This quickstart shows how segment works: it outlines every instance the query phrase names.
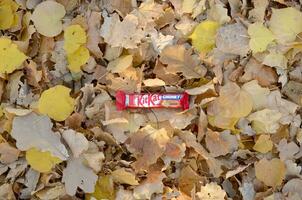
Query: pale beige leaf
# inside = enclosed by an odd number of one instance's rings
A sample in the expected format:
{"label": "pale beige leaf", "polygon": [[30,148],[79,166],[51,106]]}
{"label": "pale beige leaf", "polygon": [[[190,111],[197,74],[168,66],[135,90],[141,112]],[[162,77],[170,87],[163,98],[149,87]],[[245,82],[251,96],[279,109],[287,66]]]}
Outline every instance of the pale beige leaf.
{"label": "pale beige leaf", "polygon": [[133,185],[139,185],[138,181],[136,179],[134,174],[127,171],[123,168],[119,168],[121,169],[114,170],[112,173],[112,176],[114,181],[119,183]]}
{"label": "pale beige leaf", "polygon": [[147,79],[143,81],[144,85],[148,87],[155,87],[162,86],[166,85],[164,81],[160,79],[156,78],[152,79]]}

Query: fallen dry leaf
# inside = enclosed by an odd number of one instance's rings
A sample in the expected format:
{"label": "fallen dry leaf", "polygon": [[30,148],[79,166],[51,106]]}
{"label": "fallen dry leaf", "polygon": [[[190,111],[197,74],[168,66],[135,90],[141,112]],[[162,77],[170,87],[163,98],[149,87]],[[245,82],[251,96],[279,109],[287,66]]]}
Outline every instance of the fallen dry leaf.
{"label": "fallen dry leaf", "polygon": [[46,1],[42,2],[35,7],[33,14],[32,13],[31,20],[33,21],[36,28],[39,33],[43,35],[48,37],[52,37],[56,36],[62,32],[63,26],[61,20],[65,15],[66,13],[64,6],[54,1],[47,0],[49,1]]}
{"label": "fallen dry leaf", "polygon": [[11,134],[13,138],[17,141],[16,145],[20,150],[25,151],[31,148],[36,148],[42,151],[51,151],[52,155],[57,157],[65,161],[69,156],[66,147],[61,143],[59,134],[52,131],[52,124],[50,120],[47,116],[40,116],[34,113],[29,114],[24,116],[19,116],[14,118],[12,128]]}
{"label": "fallen dry leaf", "polygon": [[[300,200],[302,140],[301,115],[302,77],[301,30],[301,1],[235,0],[171,0],[167,1],[149,0],[112,0],[90,1],[66,0],[0,0],[0,99],[0,199],[16,199],[109,200],[162,199],[185,200],[262,199],[266,200],[279,199]],[[120,111],[116,108],[116,92],[121,90],[127,93],[189,93],[189,109],[127,109]]]}
{"label": "fallen dry leaf", "polygon": [[275,158],[271,160],[268,160],[264,158],[259,161],[255,163],[255,171],[257,179],[258,179],[263,182],[264,182],[265,185],[270,186],[275,188],[277,186],[281,185],[285,177],[285,164],[279,159]]}
{"label": "fallen dry leaf", "polygon": [[137,161],[134,163],[134,167],[138,170],[142,169],[146,169],[149,165],[156,163],[157,159],[165,152],[166,145],[170,138],[167,134],[167,132],[164,128],[157,130],[149,125],[141,129],[136,133],[132,134],[129,139],[129,150],[133,152],[137,155]]}
{"label": "fallen dry leaf", "polygon": [[168,72],[173,73],[181,72],[186,78],[200,78],[204,76],[206,72],[206,69],[201,65],[201,61],[198,59],[197,55],[192,55],[192,51],[191,49],[187,50],[184,45],[176,45],[172,46],[168,46],[162,51],[160,59],[161,62],[168,65],[167,70]]}

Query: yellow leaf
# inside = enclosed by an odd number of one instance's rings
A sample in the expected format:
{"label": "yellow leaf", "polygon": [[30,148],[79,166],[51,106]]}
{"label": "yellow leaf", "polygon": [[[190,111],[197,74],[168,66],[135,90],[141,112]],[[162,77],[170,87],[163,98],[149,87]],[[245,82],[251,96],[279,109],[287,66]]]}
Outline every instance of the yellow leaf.
{"label": "yellow leaf", "polygon": [[9,38],[5,38],[3,37],[1,38],[0,39],[0,73],[10,73],[19,68],[20,66],[26,59],[27,58],[25,54],[20,51],[19,50],[16,44],[14,44]]}
{"label": "yellow leaf", "polygon": [[38,171],[43,173],[48,172],[57,164],[63,162],[58,157],[52,156],[50,152],[49,151],[43,152],[40,151],[35,148],[32,148],[27,151],[26,152],[26,159],[30,166],[34,169]]}
{"label": "yellow leaf", "polygon": [[16,24],[18,17],[16,13],[17,10],[19,6],[18,4],[11,0],[1,0],[0,3],[0,30],[4,30],[8,29],[12,27]]}
{"label": "yellow leaf", "polygon": [[259,161],[255,163],[255,170],[256,178],[261,181],[265,183],[264,184],[268,186],[275,187],[281,185],[285,177],[285,164],[279,159],[275,158],[271,160],[266,160],[266,158],[264,158]]}
{"label": "yellow leaf", "polygon": [[80,47],[81,46],[86,43],[87,39],[86,33],[84,29],[79,25],[72,25],[68,27],[67,27],[64,32],[64,50],[65,50],[67,54],[71,54],[78,50]]}
{"label": "yellow leaf", "polygon": [[95,200],[93,199],[100,200],[105,199],[110,200],[114,200],[115,198],[115,194],[113,181],[111,177],[109,176],[102,176],[104,177],[100,177],[96,185],[95,186],[95,190],[93,193],[85,195],[85,200]]}
{"label": "yellow leaf", "polygon": [[75,103],[75,100],[69,95],[70,91],[70,89],[66,87],[61,85],[56,86],[44,91],[41,96],[39,100],[38,105],[39,112],[43,113],[41,114],[46,114],[51,118],[57,121],[62,121],[66,119],[73,111]]}
{"label": "yellow leaf", "polygon": [[260,136],[257,141],[253,147],[253,149],[261,153],[266,153],[272,150],[273,146],[273,142],[271,140],[269,135],[260,135]]}
{"label": "yellow leaf", "polygon": [[48,0],[40,3],[36,6],[32,15],[31,18],[38,32],[43,35],[47,37],[53,37],[59,35],[62,31],[63,28],[61,20],[65,15],[66,13],[65,8],[62,4],[58,3],[55,1]]}
{"label": "yellow leaf", "polygon": [[201,52],[206,53],[212,50],[215,46],[215,41],[217,29],[219,28],[219,23],[218,23],[214,21],[204,21],[195,27],[195,28],[193,32],[190,37],[192,40],[192,44],[197,50]]}
{"label": "yellow leaf", "polygon": [[251,49],[254,53],[266,51],[268,45],[275,39],[274,36],[270,30],[266,28],[263,24],[259,23],[253,23],[255,24],[251,24],[248,28],[248,34],[249,34],[251,38],[249,44],[249,45]]}
{"label": "yellow leaf", "polygon": [[302,32],[302,13],[296,9],[291,7],[287,7],[289,8],[276,9],[272,9],[272,15],[269,24],[269,28],[276,37],[278,41],[282,43],[286,43],[294,41],[298,33]]}
{"label": "yellow leaf", "polygon": [[67,55],[67,59],[69,64],[68,67],[70,71],[76,73],[81,71],[81,66],[85,64],[88,60],[90,56],[89,51],[86,47],[82,46],[80,46],[77,50],[72,53]]}

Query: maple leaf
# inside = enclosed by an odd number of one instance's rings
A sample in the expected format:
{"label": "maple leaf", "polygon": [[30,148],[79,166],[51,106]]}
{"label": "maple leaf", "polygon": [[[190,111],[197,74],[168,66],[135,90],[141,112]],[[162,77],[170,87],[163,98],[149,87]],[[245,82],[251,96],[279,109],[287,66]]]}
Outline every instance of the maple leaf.
{"label": "maple leaf", "polygon": [[138,17],[132,14],[128,14],[123,20],[122,23],[120,20],[118,14],[114,13],[111,17],[106,16],[102,16],[104,17],[104,22],[101,28],[101,35],[104,39],[106,43],[110,44],[113,47],[123,47],[129,49],[134,48],[138,47],[137,46],[141,41],[144,36],[144,31],[142,30],[138,27],[139,23]]}
{"label": "maple leaf", "polygon": [[158,130],[149,125],[146,126],[135,133],[133,133],[129,138],[129,143],[128,141],[129,147],[127,148],[137,156],[137,161],[132,165],[134,165],[136,169],[141,170],[139,169],[144,169],[150,165],[156,163],[157,159],[165,152],[166,145],[170,138],[169,137],[166,130],[163,128]]}
{"label": "maple leaf", "polygon": [[163,50],[160,56],[160,61],[163,63],[168,65],[167,70],[170,73],[176,73],[181,72],[185,77],[189,79],[192,78],[200,78],[204,76],[206,72],[206,70],[204,66],[202,66],[201,62],[198,57],[197,55],[192,55],[192,49],[186,49],[184,45],[175,45],[171,46],[168,46],[164,49]]}
{"label": "maple leaf", "polygon": [[206,145],[210,152],[213,157],[217,157],[223,155],[225,155],[234,151],[238,148],[238,143],[236,138],[237,137],[229,134],[231,133],[226,132],[220,133],[209,130],[208,129],[205,140],[206,141]]}
{"label": "maple leaf", "polygon": [[18,116],[14,118],[12,126],[11,134],[14,139],[16,139],[16,145],[20,150],[24,151],[28,150],[32,148],[36,148],[41,151],[49,151],[52,155],[57,157],[62,160],[66,160],[69,156],[67,150],[60,140],[60,135],[52,131],[52,124],[50,119],[46,116],[40,116],[34,113],[29,114],[24,116]]}
{"label": "maple leaf", "polygon": [[[253,104],[252,98],[249,93],[240,88],[237,84],[231,82],[222,87],[220,91],[220,96],[212,102],[210,104],[207,109],[209,117],[209,123],[211,123],[215,126],[222,128],[230,129],[234,129],[234,126],[239,119],[239,118],[247,116],[252,110]],[[238,102],[235,105],[234,102]]]}
{"label": "maple leaf", "polygon": [[62,181],[63,182],[65,183],[65,187],[67,194],[71,195],[75,195],[78,186],[80,188],[85,192],[90,193],[94,192],[94,188],[97,181],[98,177],[93,171],[93,170],[83,164],[83,158],[71,158],[67,163],[67,167],[63,170],[63,174]]}

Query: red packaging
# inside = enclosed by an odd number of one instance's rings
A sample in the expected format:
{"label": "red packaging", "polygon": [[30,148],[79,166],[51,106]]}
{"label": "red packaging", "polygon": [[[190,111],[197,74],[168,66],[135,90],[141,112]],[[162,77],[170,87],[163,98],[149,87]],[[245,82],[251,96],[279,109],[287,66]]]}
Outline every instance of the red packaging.
{"label": "red packaging", "polygon": [[156,93],[130,94],[126,94],[125,92],[121,91],[117,91],[116,94],[116,104],[117,110],[123,110],[127,108],[181,108],[185,110],[189,108],[189,95],[186,93]]}

